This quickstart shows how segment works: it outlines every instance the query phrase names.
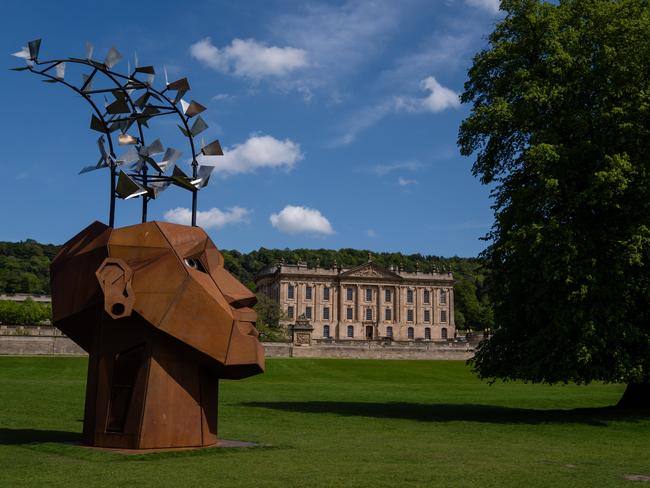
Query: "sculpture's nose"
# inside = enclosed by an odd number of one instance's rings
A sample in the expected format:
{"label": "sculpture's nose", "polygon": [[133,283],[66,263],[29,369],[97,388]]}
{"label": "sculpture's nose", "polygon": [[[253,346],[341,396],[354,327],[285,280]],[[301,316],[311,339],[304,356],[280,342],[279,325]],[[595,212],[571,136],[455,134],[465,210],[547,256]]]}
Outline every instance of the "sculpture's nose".
{"label": "sculpture's nose", "polygon": [[258,333],[254,326],[256,315],[255,311],[250,308],[245,308],[234,309],[235,319],[227,355],[225,366],[226,378],[238,379],[258,374],[263,372],[265,367],[264,352],[263,346],[258,339]]}

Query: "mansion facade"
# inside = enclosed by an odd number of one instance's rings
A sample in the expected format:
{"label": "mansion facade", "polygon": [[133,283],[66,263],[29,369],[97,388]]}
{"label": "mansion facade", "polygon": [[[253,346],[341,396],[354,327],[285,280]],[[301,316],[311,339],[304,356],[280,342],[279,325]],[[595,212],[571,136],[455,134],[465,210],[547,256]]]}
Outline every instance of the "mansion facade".
{"label": "mansion facade", "polygon": [[280,324],[288,330],[300,318],[307,320],[313,328],[312,337],[316,339],[359,340],[385,340],[408,341],[421,340],[444,341],[455,337],[453,277],[451,273],[408,273],[392,268],[388,270],[369,260],[368,262],[350,269],[334,268],[308,268],[304,262],[294,265],[281,264],[264,269],[256,277],[257,291],[265,294],[278,303],[285,315]]}

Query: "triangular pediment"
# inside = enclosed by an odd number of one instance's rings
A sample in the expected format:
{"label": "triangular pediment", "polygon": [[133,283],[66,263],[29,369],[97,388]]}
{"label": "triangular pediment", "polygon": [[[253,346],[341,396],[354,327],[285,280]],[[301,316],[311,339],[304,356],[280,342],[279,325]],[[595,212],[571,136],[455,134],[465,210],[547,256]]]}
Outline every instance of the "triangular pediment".
{"label": "triangular pediment", "polygon": [[368,262],[344,272],[339,276],[347,278],[384,278],[393,280],[402,279],[399,275],[373,262]]}

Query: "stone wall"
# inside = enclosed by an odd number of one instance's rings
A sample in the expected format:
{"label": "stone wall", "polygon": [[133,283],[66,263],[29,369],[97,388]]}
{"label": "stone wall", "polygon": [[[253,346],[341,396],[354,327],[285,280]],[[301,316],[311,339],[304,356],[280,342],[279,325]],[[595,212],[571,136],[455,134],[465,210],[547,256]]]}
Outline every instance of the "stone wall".
{"label": "stone wall", "polygon": [[429,348],[415,347],[392,347],[388,346],[368,347],[353,345],[328,345],[321,344],[308,347],[294,346],[291,351],[291,357],[314,358],[370,359],[428,360],[467,360],[473,356],[473,350],[468,348],[448,347],[433,347]]}
{"label": "stone wall", "polygon": [[0,338],[0,355],[85,355],[86,353],[70,339],[64,336],[10,336],[2,335]]}
{"label": "stone wall", "polygon": [[[396,359],[419,360],[466,360],[473,356],[473,347],[469,344],[403,343],[384,344],[370,341],[356,342],[316,343],[309,346],[298,346],[288,343],[264,343],[266,357],[327,358],[356,359]],[[68,338],[62,335],[58,330],[50,328],[28,328],[3,326],[0,332],[0,355],[85,355],[86,353]]]}
{"label": "stone wall", "polygon": [[264,343],[265,353],[266,358],[280,357],[291,357],[293,348],[292,344],[288,343]]}

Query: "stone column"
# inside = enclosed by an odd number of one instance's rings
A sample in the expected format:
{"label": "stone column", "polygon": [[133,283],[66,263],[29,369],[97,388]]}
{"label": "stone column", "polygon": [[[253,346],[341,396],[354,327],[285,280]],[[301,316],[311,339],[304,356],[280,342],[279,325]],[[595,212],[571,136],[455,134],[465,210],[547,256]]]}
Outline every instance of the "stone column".
{"label": "stone column", "polygon": [[318,321],[322,321],[322,307],[320,306],[321,302],[320,296],[321,288],[320,290],[321,285],[315,282],[312,286],[313,316],[312,324],[313,323]]}
{"label": "stone column", "polygon": [[336,316],[337,322],[341,323],[342,317],[341,313],[342,307],[341,299],[342,301],[341,285],[342,284],[338,283],[335,288],[336,304],[337,305],[336,310]]}
{"label": "stone column", "polygon": [[398,310],[397,312],[398,304],[397,306],[398,300],[398,291],[399,287],[396,285],[390,288],[392,289],[391,293],[391,298],[390,302],[392,310],[392,316],[391,316],[393,323],[397,323],[398,321]]}
{"label": "stone column", "polygon": [[432,321],[433,326],[439,326],[440,324],[439,316],[440,310],[440,303],[439,298],[440,288],[436,287],[433,292]]}
{"label": "stone column", "polygon": [[382,315],[383,309],[382,304],[384,300],[383,293],[384,295],[384,286],[379,284],[377,291],[376,309],[377,317],[376,315],[377,332],[378,334],[378,328],[379,324],[383,321],[385,316]]}
{"label": "stone column", "polygon": [[361,309],[361,287],[358,283],[356,286],[356,317],[354,317],[354,321],[357,322],[361,322],[362,318]]}
{"label": "stone column", "polygon": [[339,299],[340,295],[339,291],[340,285],[335,285],[335,283],[332,283],[330,289],[330,295],[332,306],[332,318],[334,334],[334,338],[338,340],[339,338],[339,329],[341,320],[340,313],[340,303]]}
{"label": "stone column", "polygon": [[396,286],[394,293],[395,297],[394,298],[395,302],[394,307],[394,320],[396,324],[401,323],[401,316],[402,318],[401,307],[402,301],[401,296],[402,290],[402,286]]}
{"label": "stone column", "polygon": [[413,292],[414,298],[413,302],[414,312],[414,327],[420,323],[420,310],[421,302],[419,294],[420,296],[421,289],[418,287],[414,287]]}
{"label": "stone column", "polygon": [[450,326],[450,328],[453,327],[455,332],[454,306],[454,294],[453,287],[448,289],[448,294],[447,292],[448,300],[448,315],[449,315],[448,319],[448,323]]}
{"label": "stone column", "polygon": [[302,313],[302,289],[305,284],[298,282],[294,285],[295,295],[295,318],[301,317]]}

